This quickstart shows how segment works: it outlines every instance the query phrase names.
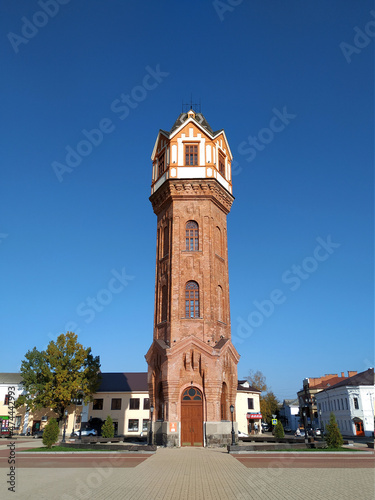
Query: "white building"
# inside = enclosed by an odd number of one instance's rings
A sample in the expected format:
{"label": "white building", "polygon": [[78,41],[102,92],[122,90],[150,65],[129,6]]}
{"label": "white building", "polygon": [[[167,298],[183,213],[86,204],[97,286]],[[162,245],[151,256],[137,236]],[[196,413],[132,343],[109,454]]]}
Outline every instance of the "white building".
{"label": "white building", "polygon": [[299,426],[300,419],[299,412],[299,403],[298,399],[285,399],[283,403],[279,413],[281,422],[285,428],[289,428],[294,432]]}
{"label": "white building", "polygon": [[236,420],[238,424],[238,430],[243,433],[248,434],[254,434],[256,431],[261,432],[261,425],[262,415],[260,409],[260,397],[261,391],[258,390],[250,386],[249,382],[245,380],[239,380],[238,383],[236,401]]}
{"label": "white building", "polygon": [[374,399],[375,395],[374,382],[374,369],[370,368],[330,387],[316,394],[316,399],[321,428],[322,426],[324,430],[329,422],[331,411],[335,416],[341,433],[346,436],[366,436],[373,437],[374,429]]}

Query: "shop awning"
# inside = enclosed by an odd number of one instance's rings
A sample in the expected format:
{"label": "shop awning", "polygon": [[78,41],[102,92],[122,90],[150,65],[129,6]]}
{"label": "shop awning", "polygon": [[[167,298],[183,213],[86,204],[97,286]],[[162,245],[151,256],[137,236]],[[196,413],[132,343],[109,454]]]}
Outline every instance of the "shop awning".
{"label": "shop awning", "polygon": [[260,419],[262,418],[262,414],[260,413],[247,413],[246,418],[249,419]]}

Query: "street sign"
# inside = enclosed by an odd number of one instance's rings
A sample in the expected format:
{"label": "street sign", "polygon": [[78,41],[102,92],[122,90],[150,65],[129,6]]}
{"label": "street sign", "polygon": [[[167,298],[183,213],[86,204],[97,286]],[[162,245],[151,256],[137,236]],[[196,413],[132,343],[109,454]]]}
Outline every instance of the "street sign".
{"label": "street sign", "polygon": [[272,425],[277,425],[277,419],[272,419]]}

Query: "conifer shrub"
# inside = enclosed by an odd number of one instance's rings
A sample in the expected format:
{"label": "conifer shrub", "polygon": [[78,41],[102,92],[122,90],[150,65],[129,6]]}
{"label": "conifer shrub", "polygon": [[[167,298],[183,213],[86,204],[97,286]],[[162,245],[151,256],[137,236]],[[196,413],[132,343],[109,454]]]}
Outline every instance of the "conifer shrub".
{"label": "conifer shrub", "polygon": [[284,430],[282,424],[280,420],[279,419],[274,429],[274,434],[275,438],[284,438],[285,436]]}
{"label": "conifer shrub", "polygon": [[103,425],[102,426],[101,431],[102,437],[106,438],[110,438],[114,437],[114,430],[113,421],[111,417],[109,416],[107,416],[107,418]]}
{"label": "conifer shrub", "polygon": [[43,437],[42,440],[44,445],[49,449],[51,449],[53,444],[55,444],[58,439],[59,433],[59,427],[58,423],[55,418],[52,418],[48,423],[44,429],[43,433]]}
{"label": "conifer shrub", "polygon": [[338,426],[335,416],[331,411],[329,424],[326,426],[325,433],[325,437],[328,447],[333,448],[338,448],[342,447],[343,443],[343,438]]}

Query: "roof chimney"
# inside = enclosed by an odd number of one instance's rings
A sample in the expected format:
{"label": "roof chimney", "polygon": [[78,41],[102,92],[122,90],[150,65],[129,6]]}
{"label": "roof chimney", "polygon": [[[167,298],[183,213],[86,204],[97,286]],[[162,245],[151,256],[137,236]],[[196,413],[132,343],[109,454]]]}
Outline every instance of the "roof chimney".
{"label": "roof chimney", "polygon": [[341,377],[345,377],[344,372],[341,372]]}

